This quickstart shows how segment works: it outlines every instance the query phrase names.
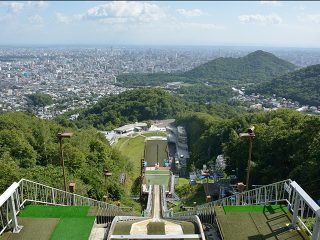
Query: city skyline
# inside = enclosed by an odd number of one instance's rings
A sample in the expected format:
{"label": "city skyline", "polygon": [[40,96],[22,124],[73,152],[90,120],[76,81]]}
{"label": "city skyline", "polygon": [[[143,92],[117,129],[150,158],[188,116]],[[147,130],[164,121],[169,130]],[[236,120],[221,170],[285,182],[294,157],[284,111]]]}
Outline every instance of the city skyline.
{"label": "city skyline", "polygon": [[179,2],[157,1],[147,2],[121,1],[113,1],[101,2],[89,1],[77,2],[18,1],[14,2],[0,2],[0,45],[156,45],[211,46],[215,45],[222,46],[252,46],[320,48],[320,12],[320,2],[294,1],[290,2],[284,1],[218,2]]}

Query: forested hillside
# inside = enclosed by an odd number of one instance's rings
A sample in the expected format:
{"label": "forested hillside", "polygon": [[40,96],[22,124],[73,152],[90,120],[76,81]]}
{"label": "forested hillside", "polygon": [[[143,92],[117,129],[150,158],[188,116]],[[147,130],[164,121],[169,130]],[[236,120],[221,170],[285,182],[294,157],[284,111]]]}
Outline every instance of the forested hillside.
{"label": "forested hillside", "polygon": [[224,86],[232,84],[253,82],[257,83],[262,82],[295,70],[296,66],[291,63],[281,59],[270,53],[259,50],[251,53],[246,56],[238,58],[220,58],[210,61],[184,73],[179,74],[177,73],[172,74],[166,73],[144,74],[126,74],[118,76],[117,80],[120,85],[129,87],[146,86],[161,86],[168,82],[180,81],[190,83],[201,83],[208,82],[212,85],[217,86]]}
{"label": "forested hillside", "polygon": [[253,82],[261,82],[294,70],[297,67],[293,64],[281,59],[270,53],[259,50],[249,54],[246,56],[238,58],[219,58],[197,67],[183,74],[186,78],[199,79],[206,80],[213,83],[218,80],[230,81]]}
{"label": "forested hillside", "polygon": [[[130,172],[132,168],[131,163],[127,159],[111,148],[104,136],[92,128],[84,129],[80,131],[71,128],[67,129],[52,121],[42,120],[30,115],[22,113],[8,113],[0,115],[0,192],[3,192],[13,181],[17,181],[21,178],[25,178],[39,182],[58,188],[63,189],[63,180],[62,169],[59,157],[59,149],[57,137],[57,133],[67,131],[75,133],[70,139],[64,139],[63,141],[67,182],[76,182],[76,193],[99,199],[108,191],[110,199],[117,200],[126,201],[129,193],[124,191],[124,187],[119,184],[117,179],[120,172],[126,172],[130,177]],[[107,186],[104,185],[103,169],[108,169],[114,175],[107,179]],[[129,177],[127,181],[133,181]]]}
{"label": "forested hillside", "polygon": [[247,90],[249,93],[253,92],[257,92],[263,94],[276,94],[279,96],[289,98],[298,101],[302,104],[306,104],[318,106],[320,105],[320,65],[313,65],[287,74],[280,77],[276,77],[271,81],[262,84]]}
{"label": "forested hillside", "polygon": [[145,89],[138,89],[124,92],[115,96],[106,97],[98,102],[97,104],[85,111],[79,116],[79,120],[76,122],[77,126],[81,127],[89,125],[97,128],[110,130],[116,127],[132,122],[156,119],[163,119],[175,117],[178,112],[182,111],[182,112],[189,108],[188,104],[180,98],[174,96],[161,89],[156,89],[149,88]]}
{"label": "forested hillside", "polygon": [[247,139],[240,139],[238,134],[245,131],[251,124],[256,127],[256,136],[253,143],[251,184],[265,184],[289,178],[295,180],[313,196],[320,196],[319,186],[320,166],[320,118],[315,116],[309,116],[295,111],[285,110],[279,110],[266,113],[264,112],[241,115],[227,120],[223,120],[207,114],[201,113],[185,113],[180,115],[178,119],[178,123],[183,125],[187,128],[191,157],[190,166],[193,162],[197,167],[201,168],[202,164],[214,161],[219,154],[224,153],[227,160],[227,170],[229,174],[233,174],[232,170],[235,170],[241,181],[245,181],[249,144]]}

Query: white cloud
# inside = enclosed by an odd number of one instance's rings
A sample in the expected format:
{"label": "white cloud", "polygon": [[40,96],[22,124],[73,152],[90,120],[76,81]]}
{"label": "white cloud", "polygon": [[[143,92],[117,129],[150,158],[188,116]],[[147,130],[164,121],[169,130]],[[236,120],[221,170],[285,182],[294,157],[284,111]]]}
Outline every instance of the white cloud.
{"label": "white cloud", "polygon": [[20,12],[24,9],[25,5],[24,3],[16,2],[12,2],[8,4],[8,8],[9,12],[15,13],[19,13]]}
{"label": "white cloud", "polygon": [[28,19],[29,23],[36,25],[43,25],[44,23],[44,22],[43,18],[39,15],[32,15],[34,16],[30,16]]}
{"label": "white cloud", "polygon": [[269,24],[281,24],[282,22],[282,18],[279,16],[275,14],[266,15],[258,14],[250,15],[242,15],[238,16],[239,21],[242,23],[252,23]]}
{"label": "white cloud", "polygon": [[64,15],[61,13],[56,13],[55,16],[58,22],[66,24],[68,24],[72,22],[72,18]]}
{"label": "white cloud", "polygon": [[121,22],[119,23],[126,22],[145,22],[156,21],[164,18],[166,15],[162,8],[157,5],[153,3],[139,2],[115,1],[109,3],[101,5],[91,8],[83,15],[83,19],[100,19],[98,20],[104,19],[104,22]]}
{"label": "white cloud", "polygon": [[189,10],[185,9],[177,9],[176,11],[181,15],[185,16],[186,17],[195,17],[203,15],[203,11],[200,9],[193,9]]}
{"label": "white cloud", "polygon": [[29,1],[27,2],[28,6],[33,7],[39,9],[44,9],[48,7],[49,5],[50,4],[46,1]]}
{"label": "white cloud", "polygon": [[302,22],[309,22],[319,24],[320,22],[320,14],[306,14],[302,16],[299,16],[298,19]]}
{"label": "white cloud", "polygon": [[280,6],[281,4],[281,2],[279,1],[260,1],[260,4],[267,5]]}

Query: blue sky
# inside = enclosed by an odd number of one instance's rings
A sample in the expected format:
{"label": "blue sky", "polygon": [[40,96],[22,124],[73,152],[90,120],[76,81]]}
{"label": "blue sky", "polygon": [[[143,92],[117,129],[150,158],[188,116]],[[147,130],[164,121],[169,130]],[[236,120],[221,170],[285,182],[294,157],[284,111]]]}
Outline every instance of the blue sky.
{"label": "blue sky", "polygon": [[320,2],[316,1],[283,1],[223,1],[176,1],[155,1],[149,2],[135,1],[80,1],[56,1],[40,1],[36,2],[30,1],[0,2],[0,45],[53,44],[99,44],[116,45],[120,44],[131,45],[217,45],[250,46],[308,47],[320,48]]}

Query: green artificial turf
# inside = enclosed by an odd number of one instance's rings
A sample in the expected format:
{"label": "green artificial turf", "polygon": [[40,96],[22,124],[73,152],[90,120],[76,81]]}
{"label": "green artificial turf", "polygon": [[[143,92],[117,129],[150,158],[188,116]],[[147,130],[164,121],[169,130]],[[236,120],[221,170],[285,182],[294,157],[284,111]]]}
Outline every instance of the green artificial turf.
{"label": "green artificial turf", "polygon": [[32,218],[52,218],[59,219],[59,221],[52,233],[48,239],[58,240],[84,240],[89,238],[93,224],[95,220],[95,216],[87,216],[90,208],[89,206],[56,206],[34,205],[30,205],[23,209],[19,216],[23,219]]}
{"label": "green artificial turf", "polygon": [[164,185],[166,188],[167,189],[169,182],[169,175],[161,175],[153,174],[151,175],[145,175],[145,182],[148,186],[151,185]]}
{"label": "green artificial turf", "polygon": [[60,218],[73,217],[71,218],[79,217],[83,217],[87,216],[89,208],[91,207],[87,206],[58,206],[36,205],[30,205],[25,208],[22,211],[19,216],[22,217],[34,217],[34,218],[38,217],[43,218]]}
{"label": "green artificial turf", "polygon": [[151,174],[163,174],[170,175],[170,171],[168,170],[147,170],[145,173],[146,175]]}
{"label": "green artificial turf", "polygon": [[272,213],[283,212],[288,212],[288,208],[282,205],[249,205],[247,206],[223,206],[225,213],[234,213],[239,212],[244,213],[244,212],[248,213],[253,212],[262,212],[260,213],[268,212]]}
{"label": "green artificial turf", "polygon": [[91,231],[95,218],[96,217],[83,217],[73,218],[70,217],[66,218],[62,218],[59,222],[55,229],[50,238],[50,240],[85,240],[89,239],[89,238]]}

